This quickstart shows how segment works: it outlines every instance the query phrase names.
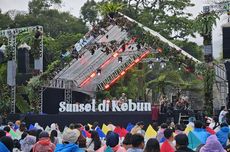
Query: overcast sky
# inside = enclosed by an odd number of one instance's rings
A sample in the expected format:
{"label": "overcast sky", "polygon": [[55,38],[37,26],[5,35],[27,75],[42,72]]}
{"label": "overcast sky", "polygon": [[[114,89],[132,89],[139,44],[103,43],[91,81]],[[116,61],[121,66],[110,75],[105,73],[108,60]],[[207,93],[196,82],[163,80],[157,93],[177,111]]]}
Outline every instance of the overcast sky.
{"label": "overcast sky", "polygon": [[[222,24],[227,22],[227,16],[224,16],[224,14],[218,22],[218,26],[214,28],[213,36],[214,52],[214,56],[217,57],[218,57],[222,50],[222,33],[221,26]],[[6,11],[14,9],[18,10],[27,11],[28,9],[28,4],[29,0],[0,0],[0,9],[4,12],[8,12]],[[63,5],[62,3],[61,10],[64,11],[68,11],[75,16],[79,17],[80,13],[80,10],[81,6],[88,0],[63,0]],[[188,8],[187,11],[193,13],[195,17],[200,11],[201,13],[204,4],[207,4],[207,1],[211,1],[209,0],[192,0],[192,1],[195,5],[196,6],[192,8]],[[195,41],[196,42],[200,45],[202,44],[202,38],[199,37],[195,39],[191,39],[191,41]],[[98,0],[97,0],[95,1],[100,1]]]}

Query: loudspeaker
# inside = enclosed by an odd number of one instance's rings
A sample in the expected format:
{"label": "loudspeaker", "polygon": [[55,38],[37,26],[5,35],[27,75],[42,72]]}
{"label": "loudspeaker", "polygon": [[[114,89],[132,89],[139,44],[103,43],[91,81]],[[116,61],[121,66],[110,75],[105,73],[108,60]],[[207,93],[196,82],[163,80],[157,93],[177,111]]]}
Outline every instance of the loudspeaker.
{"label": "loudspeaker", "polygon": [[4,63],[4,54],[0,49],[0,65],[3,61]]}
{"label": "loudspeaker", "polygon": [[230,57],[230,25],[226,26],[223,26],[223,59],[229,59]]}
{"label": "loudspeaker", "polygon": [[17,57],[18,63],[18,73],[28,73],[29,71],[29,51],[25,48],[20,48],[19,50],[18,48],[18,53]]}

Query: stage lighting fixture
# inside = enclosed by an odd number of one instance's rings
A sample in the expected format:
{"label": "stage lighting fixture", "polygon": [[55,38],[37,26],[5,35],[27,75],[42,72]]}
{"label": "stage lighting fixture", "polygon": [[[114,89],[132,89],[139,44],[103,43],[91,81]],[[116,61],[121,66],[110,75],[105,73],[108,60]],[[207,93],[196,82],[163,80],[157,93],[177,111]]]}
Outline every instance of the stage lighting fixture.
{"label": "stage lighting fixture", "polygon": [[181,68],[181,67],[179,67],[178,69],[180,72]]}
{"label": "stage lighting fixture", "polygon": [[150,69],[152,69],[154,65],[153,61],[149,61],[148,64]]}
{"label": "stage lighting fixture", "polygon": [[118,57],[118,62],[121,63],[122,63],[122,57]]}
{"label": "stage lighting fixture", "polygon": [[165,68],[166,64],[165,61],[161,61],[160,65],[162,69]]}
{"label": "stage lighting fixture", "polygon": [[160,61],[160,58],[158,57],[157,56],[156,61]]}
{"label": "stage lighting fixture", "polygon": [[97,69],[97,75],[100,76],[101,74],[101,69]]}

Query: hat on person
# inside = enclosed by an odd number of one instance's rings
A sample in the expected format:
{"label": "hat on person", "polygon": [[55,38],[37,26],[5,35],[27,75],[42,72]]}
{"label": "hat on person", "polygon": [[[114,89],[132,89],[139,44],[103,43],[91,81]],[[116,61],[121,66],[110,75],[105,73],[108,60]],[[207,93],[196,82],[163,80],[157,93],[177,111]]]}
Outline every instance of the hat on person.
{"label": "hat on person", "polygon": [[30,150],[34,147],[33,146],[36,142],[36,137],[29,135],[27,135],[21,142],[21,147],[22,151],[28,152],[26,151],[32,151]]}
{"label": "hat on person", "polygon": [[44,138],[49,137],[49,133],[45,131],[43,131],[39,134],[39,138]]}
{"label": "hat on person", "polygon": [[188,145],[188,138],[186,134],[178,134],[178,136],[177,134],[175,138],[176,142],[177,145],[186,146]]}
{"label": "hat on person", "polygon": [[118,145],[119,141],[119,135],[114,132],[110,131],[112,132],[107,133],[106,138],[106,145],[112,147],[116,147],[114,146]]}
{"label": "hat on person", "polygon": [[72,129],[74,130],[68,130],[64,132],[62,139],[63,142],[73,143],[77,143],[76,142],[78,139],[80,135],[80,131],[76,129]]}

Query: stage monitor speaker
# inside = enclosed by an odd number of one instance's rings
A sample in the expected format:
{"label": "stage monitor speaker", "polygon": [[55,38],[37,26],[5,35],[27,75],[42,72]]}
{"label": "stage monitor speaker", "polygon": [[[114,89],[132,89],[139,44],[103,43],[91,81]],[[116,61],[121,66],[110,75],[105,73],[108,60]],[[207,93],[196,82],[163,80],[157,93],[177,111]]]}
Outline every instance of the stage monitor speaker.
{"label": "stage monitor speaker", "polygon": [[22,48],[18,49],[18,57],[17,55],[18,59],[18,73],[28,73],[29,71],[29,51],[25,48]]}
{"label": "stage monitor speaker", "polygon": [[223,26],[223,59],[229,59],[230,57],[230,24]]}

